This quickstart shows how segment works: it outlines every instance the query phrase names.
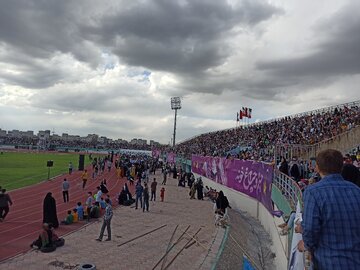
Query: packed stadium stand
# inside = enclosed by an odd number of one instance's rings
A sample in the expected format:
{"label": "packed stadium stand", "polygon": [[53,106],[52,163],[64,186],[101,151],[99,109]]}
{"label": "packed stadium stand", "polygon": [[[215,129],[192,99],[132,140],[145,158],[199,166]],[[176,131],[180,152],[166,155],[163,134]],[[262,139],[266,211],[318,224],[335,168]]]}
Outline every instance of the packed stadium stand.
{"label": "packed stadium stand", "polygon": [[349,103],[343,104],[303,113],[270,120],[236,128],[202,134],[181,143],[176,146],[176,152],[180,155],[190,159],[192,154],[198,154],[206,156],[226,156],[234,149],[238,148],[235,158],[259,160],[271,162],[274,158],[274,151],[275,145],[313,145],[322,141],[329,139],[352,129],[360,124],[360,101],[356,101]]}
{"label": "packed stadium stand", "polygon": [[[178,156],[183,157],[184,169],[188,165],[192,155],[222,157],[230,159],[236,159],[260,161],[274,164],[271,199],[275,210],[279,210],[284,213],[282,217],[290,217],[291,211],[295,211],[298,203],[303,207],[303,192],[308,186],[317,182],[320,178],[314,169],[315,163],[315,157],[318,152],[329,148],[336,149],[342,152],[344,156],[344,164],[352,164],[359,168],[360,162],[360,100],[348,103],[284,117],[240,127],[217,131],[199,135],[177,144],[175,150]],[[285,269],[289,267],[291,255],[297,243],[292,241],[293,232],[284,235],[278,228],[281,219],[273,216],[263,207],[247,196],[227,188],[222,185],[206,178],[204,182],[219,190],[225,190],[232,203],[241,211],[245,211],[260,221],[262,225],[270,235],[273,243],[272,248],[276,255],[275,261],[276,269]],[[304,260],[305,269],[309,269],[311,262],[309,257],[305,255]]]}

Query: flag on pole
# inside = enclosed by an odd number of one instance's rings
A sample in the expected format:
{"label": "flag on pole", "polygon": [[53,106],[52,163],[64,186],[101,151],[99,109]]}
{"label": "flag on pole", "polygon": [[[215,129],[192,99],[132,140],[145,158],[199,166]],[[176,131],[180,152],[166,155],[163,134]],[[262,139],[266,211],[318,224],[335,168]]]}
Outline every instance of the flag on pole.
{"label": "flag on pole", "polygon": [[252,110],[251,108],[248,108],[248,118],[251,118]]}
{"label": "flag on pole", "polygon": [[237,112],[237,117],[236,121],[239,122],[239,112]]}
{"label": "flag on pole", "polygon": [[249,108],[245,107],[245,112],[244,116],[247,117],[248,117],[248,109]]}
{"label": "flag on pole", "polygon": [[242,113],[243,117],[247,117],[246,111],[246,107],[242,107]]}
{"label": "flag on pole", "polygon": [[239,119],[242,120],[243,118],[243,112],[244,111],[240,110]]}

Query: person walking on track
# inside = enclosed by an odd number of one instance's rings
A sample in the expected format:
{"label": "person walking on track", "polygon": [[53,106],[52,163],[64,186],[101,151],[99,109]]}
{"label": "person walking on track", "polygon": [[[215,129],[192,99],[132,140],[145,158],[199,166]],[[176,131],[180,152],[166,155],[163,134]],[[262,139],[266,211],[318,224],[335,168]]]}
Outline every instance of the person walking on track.
{"label": "person walking on track", "polygon": [[48,192],[43,202],[43,223],[45,223],[52,224],[52,225],[54,228],[58,228],[59,226],[58,218],[57,217],[56,200],[52,197],[52,193],[50,192]]}
{"label": "person walking on track", "polygon": [[4,221],[5,218],[9,211],[9,204],[11,207],[12,203],[11,199],[9,195],[9,194],[6,193],[6,189],[2,189],[0,195],[0,222]]}
{"label": "person walking on track", "polygon": [[88,175],[87,170],[84,170],[84,171],[81,176],[81,177],[83,184],[82,182],[82,187],[84,190],[88,179]]}
{"label": "person walking on track", "polygon": [[70,185],[66,178],[65,178],[62,184],[62,190],[64,203],[69,202],[69,191]]}

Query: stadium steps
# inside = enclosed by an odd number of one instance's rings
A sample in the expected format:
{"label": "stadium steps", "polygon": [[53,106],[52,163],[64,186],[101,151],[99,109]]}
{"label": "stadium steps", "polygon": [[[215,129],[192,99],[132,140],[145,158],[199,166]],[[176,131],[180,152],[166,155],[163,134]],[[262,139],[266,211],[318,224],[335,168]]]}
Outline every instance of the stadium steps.
{"label": "stadium steps", "polygon": [[307,151],[304,151],[302,157],[303,159],[307,159],[314,158],[318,152],[329,148],[338,150],[342,152],[343,153],[347,153],[360,145],[360,126],[356,126],[356,127],[350,130],[324,141],[318,143],[309,147],[311,148]]}

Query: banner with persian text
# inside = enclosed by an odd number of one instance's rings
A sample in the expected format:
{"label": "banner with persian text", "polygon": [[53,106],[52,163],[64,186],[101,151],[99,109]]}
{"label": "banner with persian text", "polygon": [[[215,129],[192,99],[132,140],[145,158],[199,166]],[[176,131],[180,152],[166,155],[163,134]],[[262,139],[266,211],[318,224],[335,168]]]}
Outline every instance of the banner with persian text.
{"label": "banner with persian text", "polygon": [[273,173],[273,166],[269,164],[247,160],[229,159],[218,157],[203,157],[192,155],[192,170],[193,172],[210,179],[215,182],[238,191],[258,200],[260,202],[271,212],[273,211],[271,196],[272,181]]}

